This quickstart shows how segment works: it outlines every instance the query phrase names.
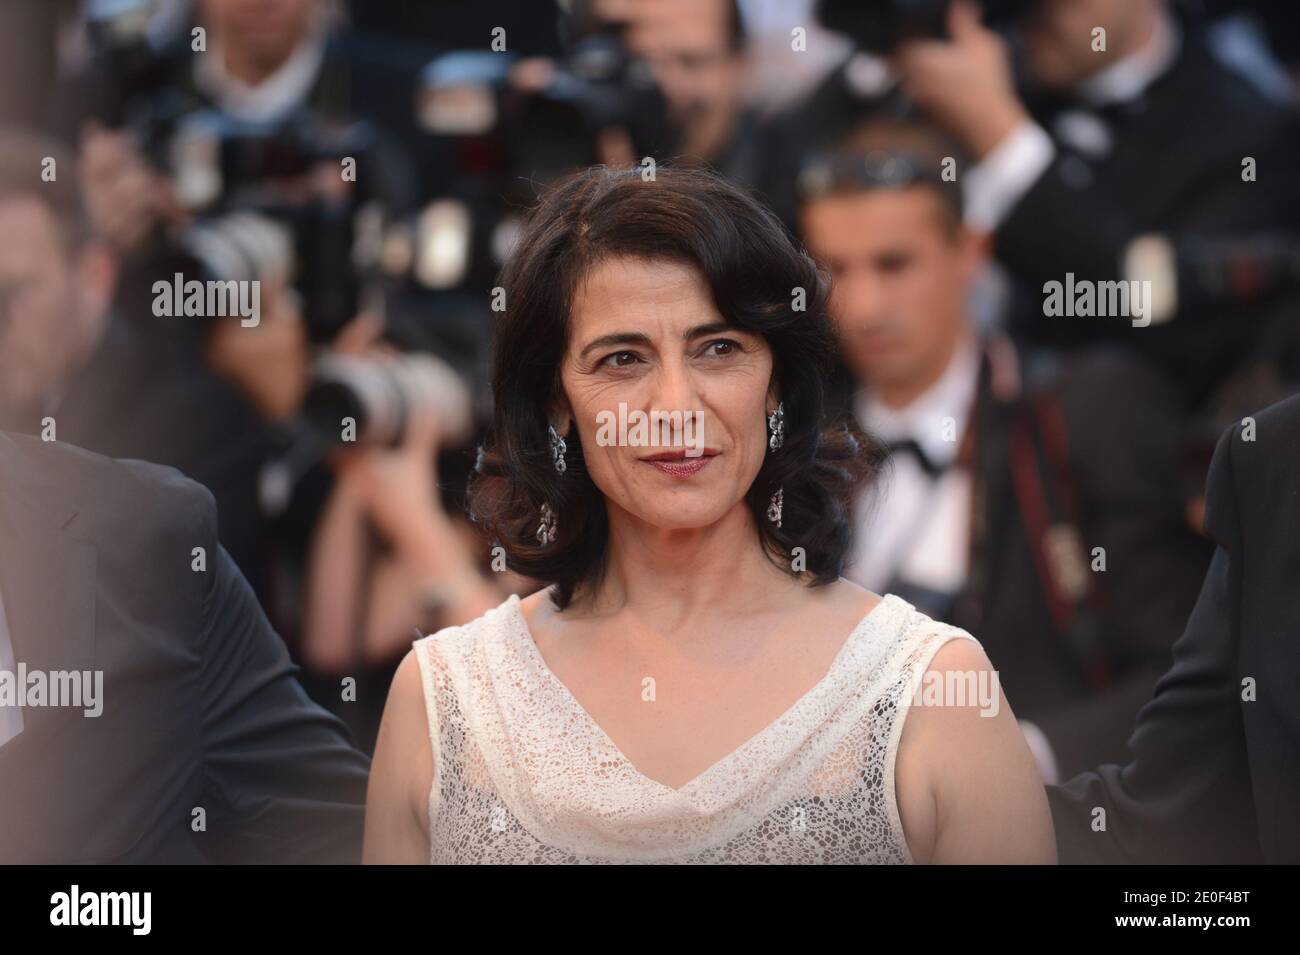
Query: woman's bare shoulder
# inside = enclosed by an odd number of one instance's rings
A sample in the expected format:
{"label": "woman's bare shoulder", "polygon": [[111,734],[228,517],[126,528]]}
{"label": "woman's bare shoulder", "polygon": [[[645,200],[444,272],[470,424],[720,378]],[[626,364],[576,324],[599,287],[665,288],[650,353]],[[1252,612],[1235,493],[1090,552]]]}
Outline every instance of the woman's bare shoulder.
{"label": "woman's bare shoulder", "polygon": [[840,578],[830,583],[819,587],[809,588],[807,592],[812,603],[841,621],[848,621],[855,624],[875,609],[883,599],[880,595],[844,578]]}
{"label": "woman's bare shoulder", "polygon": [[922,862],[1055,862],[1055,844],[1045,792],[1035,763],[989,658],[980,645],[956,632],[933,653],[918,692],[909,705],[896,756],[896,776],[900,814],[914,857]]}

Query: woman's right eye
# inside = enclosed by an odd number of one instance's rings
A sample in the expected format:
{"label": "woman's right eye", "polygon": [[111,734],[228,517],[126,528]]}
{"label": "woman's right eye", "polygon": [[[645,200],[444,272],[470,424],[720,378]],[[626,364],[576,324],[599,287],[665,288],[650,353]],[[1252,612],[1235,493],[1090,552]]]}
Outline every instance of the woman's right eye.
{"label": "woman's right eye", "polygon": [[636,362],[639,358],[634,352],[622,351],[613,353],[602,359],[601,364],[610,367],[625,367]]}

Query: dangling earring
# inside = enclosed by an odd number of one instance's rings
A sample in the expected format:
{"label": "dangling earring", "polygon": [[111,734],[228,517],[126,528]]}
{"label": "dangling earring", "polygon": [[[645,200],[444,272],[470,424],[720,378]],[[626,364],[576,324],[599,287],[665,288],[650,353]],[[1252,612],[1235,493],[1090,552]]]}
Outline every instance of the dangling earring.
{"label": "dangling earring", "polygon": [[554,426],[548,425],[548,434],[553,462],[556,472],[562,475],[567,471],[567,464],[564,456],[567,450],[566,440],[555,430]]}
{"label": "dangling earring", "polygon": [[770,432],[769,449],[774,451],[783,446],[785,428],[783,402],[781,402],[768,418],[768,427]]}
{"label": "dangling earring", "polygon": [[[782,447],[784,440],[785,427],[783,401],[777,407],[768,418],[768,428],[770,433],[769,444],[769,450],[775,451]],[[779,487],[770,500],[766,513],[768,520],[775,524],[777,528],[781,528],[783,511],[783,487]]]}
{"label": "dangling earring", "polygon": [[535,536],[539,544],[548,545],[554,541],[557,533],[557,521],[553,511],[548,503],[543,503],[540,512],[540,522]]}
{"label": "dangling earring", "polygon": [[783,502],[783,487],[779,487],[770,500],[766,514],[768,520],[776,525],[777,529],[782,527]]}
{"label": "dangling earring", "polygon": [[[540,545],[548,545],[555,540],[557,532],[557,520],[553,510],[548,503],[543,502],[540,511],[540,521],[535,536]],[[563,475],[567,469],[567,463],[564,456],[567,450],[566,442],[552,425],[548,425],[548,436],[553,466],[558,474]]]}

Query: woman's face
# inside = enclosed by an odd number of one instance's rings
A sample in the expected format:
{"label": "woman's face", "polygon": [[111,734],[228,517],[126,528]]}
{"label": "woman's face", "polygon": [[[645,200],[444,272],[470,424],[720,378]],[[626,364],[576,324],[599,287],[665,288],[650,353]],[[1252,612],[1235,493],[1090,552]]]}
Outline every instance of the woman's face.
{"label": "woman's face", "polygon": [[613,516],[620,510],[654,527],[672,530],[702,528],[716,523],[745,497],[767,454],[766,416],[774,406],[771,351],[762,336],[728,327],[714,305],[703,275],[691,266],[671,261],[624,257],[607,259],[592,268],[576,292],[561,378],[567,405],[551,416],[556,423],[569,415],[590,475],[610,503]]}

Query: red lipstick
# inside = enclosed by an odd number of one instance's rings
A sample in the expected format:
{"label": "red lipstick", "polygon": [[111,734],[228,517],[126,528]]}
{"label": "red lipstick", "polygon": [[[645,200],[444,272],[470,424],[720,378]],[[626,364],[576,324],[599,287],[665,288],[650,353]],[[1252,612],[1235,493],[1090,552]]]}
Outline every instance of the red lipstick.
{"label": "red lipstick", "polygon": [[675,449],[655,453],[639,459],[639,460],[656,468],[662,473],[675,478],[688,478],[700,472],[718,452],[714,449],[706,449],[698,456],[688,457],[683,449]]}

